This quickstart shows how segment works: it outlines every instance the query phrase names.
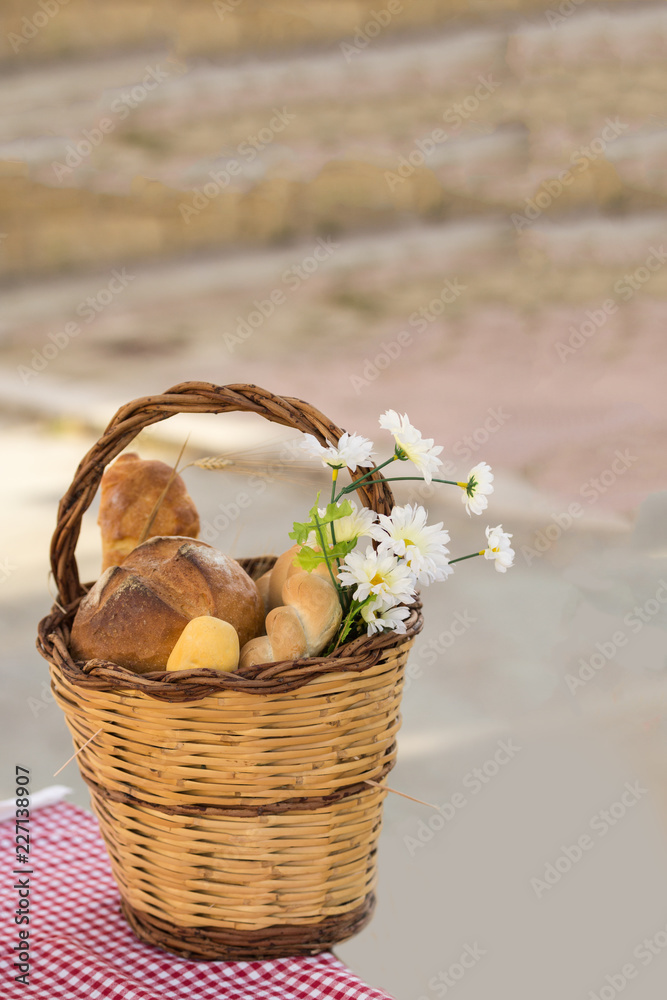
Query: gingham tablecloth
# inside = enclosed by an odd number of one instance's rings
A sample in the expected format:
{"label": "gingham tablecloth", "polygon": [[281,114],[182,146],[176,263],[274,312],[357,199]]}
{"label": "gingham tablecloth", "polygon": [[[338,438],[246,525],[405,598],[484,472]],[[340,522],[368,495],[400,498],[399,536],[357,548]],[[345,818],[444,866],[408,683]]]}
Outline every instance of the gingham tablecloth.
{"label": "gingham tablecloth", "polygon": [[35,996],[43,1000],[207,1000],[392,1000],[385,992],[366,986],[330,952],[314,956],[252,962],[198,962],[181,959],[137,940],[121,916],[118,890],[113,880],[95,816],[71,804],[62,802],[32,811],[30,821],[30,974],[29,987],[15,982],[13,945],[19,942],[14,916],[19,892],[14,887],[16,862],[14,818],[0,822],[0,868],[3,874],[0,890],[0,998],[8,1000]]}

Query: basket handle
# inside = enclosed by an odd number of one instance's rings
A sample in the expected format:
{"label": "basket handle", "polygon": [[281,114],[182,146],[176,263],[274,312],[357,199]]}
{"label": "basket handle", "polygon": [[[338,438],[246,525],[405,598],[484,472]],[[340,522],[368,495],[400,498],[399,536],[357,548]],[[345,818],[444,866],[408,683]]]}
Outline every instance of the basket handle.
{"label": "basket handle", "polygon": [[[139,398],[120,408],[98,441],[83,458],[76,471],[73,482],[59,504],[57,525],[52,539],[50,553],[51,565],[61,604],[68,606],[82,596],[75,550],[80,532],[82,518],[95,496],[105,468],[144,428],[178,413],[220,413],[237,411],[258,413],[266,419],[313,435],[323,443],[327,440],[337,443],[343,431],[308,403],[295,398],[279,396],[251,384],[216,385],[204,382],[185,382],[168,389],[164,394]],[[393,496],[387,482],[381,476],[367,480],[357,490],[364,505],[384,514],[389,514],[393,505]]]}

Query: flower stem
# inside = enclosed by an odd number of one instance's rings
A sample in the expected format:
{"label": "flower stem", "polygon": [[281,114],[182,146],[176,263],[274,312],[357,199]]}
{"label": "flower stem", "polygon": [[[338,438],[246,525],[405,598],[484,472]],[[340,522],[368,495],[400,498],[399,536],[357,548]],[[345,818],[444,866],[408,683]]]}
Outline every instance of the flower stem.
{"label": "flower stem", "polygon": [[338,494],[335,499],[339,499],[343,495],[354,490],[367,479],[372,476],[378,471],[397,459],[397,457],[394,453],[390,458],[356,480],[355,480],[342,489]]}
{"label": "flower stem", "polygon": [[339,469],[335,468],[332,468],[332,478],[331,501],[332,503],[335,502],[336,482],[338,477]]}
{"label": "flower stem", "polygon": [[459,557],[455,559],[449,561],[449,565],[472,558],[478,556],[484,555],[484,550],[480,550],[482,551],[475,552],[465,556]]}
{"label": "flower stem", "polygon": [[[338,477],[339,469],[335,468],[332,468],[332,480],[331,499],[331,503],[335,502],[336,483]],[[332,520],[330,523],[332,542],[333,547],[335,548],[336,542],[336,537],[334,523]],[[340,559],[336,558],[335,562],[336,562],[337,571],[340,571]]]}
{"label": "flower stem", "polygon": [[336,642],[332,651],[341,645],[349,632],[352,625],[352,621],[361,606],[360,603],[353,599],[349,610],[343,622]]}
{"label": "flower stem", "polygon": [[[385,482],[402,481],[425,481],[423,477],[413,477],[386,477]],[[468,484],[456,481],[445,480],[443,479],[434,478],[430,481],[435,482],[458,486],[462,488],[466,488]]]}
{"label": "flower stem", "polygon": [[333,585],[337,592],[338,597],[342,610],[346,611],[341,588],[333,572],[321,526],[316,513],[314,519],[322,550],[331,579]]}

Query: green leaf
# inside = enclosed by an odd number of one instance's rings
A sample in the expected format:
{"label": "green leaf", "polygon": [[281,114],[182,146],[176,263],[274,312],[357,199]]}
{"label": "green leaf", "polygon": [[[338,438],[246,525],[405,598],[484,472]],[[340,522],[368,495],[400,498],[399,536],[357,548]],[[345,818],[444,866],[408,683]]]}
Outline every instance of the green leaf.
{"label": "green leaf", "polygon": [[296,556],[296,562],[306,571],[310,573],[322,562],[325,561],[324,555],[319,551],[317,551],[308,546],[304,545],[299,551]]}
{"label": "green leaf", "polygon": [[358,538],[355,538],[346,540],[337,541],[335,545],[328,547],[328,552],[330,559],[342,559],[353,550],[356,546]]}
{"label": "green leaf", "polygon": [[317,504],[309,511],[314,526],[317,519],[321,525],[330,523],[343,517],[351,514],[353,509],[350,501],[346,499],[338,503],[328,503],[322,516],[319,512]]}
{"label": "green leaf", "polygon": [[[326,557],[322,550],[303,545],[297,554],[295,560],[305,571],[311,572],[321,564],[327,561]],[[347,554],[353,550],[356,545],[357,539],[352,539],[339,542],[334,546],[329,546],[327,550],[328,559],[331,564],[337,559],[343,559]]]}
{"label": "green leaf", "polygon": [[[310,516],[310,522],[293,522],[293,530],[288,536],[301,545],[306,543],[309,535],[313,530],[319,537],[318,526],[322,530],[324,526],[352,513],[352,505],[347,499],[339,503],[329,503],[324,510],[323,514],[319,513],[318,505],[319,493],[315,504],[309,512]],[[327,532],[323,531],[325,538],[327,537]]]}
{"label": "green leaf", "polygon": [[302,546],[307,540],[308,536],[314,527],[310,522],[298,523],[300,522],[293,522],[293,531],[289,533],[289,537]]}

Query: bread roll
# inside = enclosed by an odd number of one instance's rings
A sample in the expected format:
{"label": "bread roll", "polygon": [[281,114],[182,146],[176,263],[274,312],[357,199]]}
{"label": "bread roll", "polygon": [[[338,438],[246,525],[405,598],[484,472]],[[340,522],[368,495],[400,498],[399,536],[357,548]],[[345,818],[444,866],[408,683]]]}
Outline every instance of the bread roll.
{"label": "bread roll", "polygon": [[[161,461],[143,460],[135,453],[125,453],[106,469],[102,478],[98,522],[101,528],[103,556],[102,571],[113,565],[121,565],[130,552],[139,544],[156,502],[169,482],[173,470]],[[200,528],[198,513],[181,477],[177,474],[171,482],[158,510],[147,537],[162,536],[184,536],[197,538]]]}
{"label": "bread roll", "polygon": [[342,611],[337,592],[330,581],[314,574],[303,572],[288,577],[283,588],[283,598],[284,604],[296,610],[299,616],[305,636],[309,656],[318,655],[334,636],[342,620]]}
{"label": "bread roll", "polygon": [[271,644],[273,660],[294,660],[302,658],[308,655],[308,645],[303,627],[298,613],[293,607],[281,606],[272,610],[267,617],[266,622],[267,636]]}
{"label": "bread roll", "polygon": [[[267,612],[285,603],[283,599],[283,588],[286,580],[292,576],[305,572],[300,564],[294,560],[300,548],[297,543],[289,549],[278,557],[271,570],[265,575],[268,579],[268,584],[262,583],[263,588],[268,591],[268,603],[266,607]],[[331,578],[326,563],[321,563],[308,574],[322,577],[331,583]]]}
{"label": "bread roll", "polygon": [[342,612],[337,592],[330,580],[314,574],[302,571],[288,577],[283,586],[282,595],[284,604],[271,610],[266,619],[266,635],[251,640],[241,648],[240,667],[284,660],[294,660],[319,655],[333,638],[342,620]]}
{"label": "bread roll", "polygon": [[282,589],[288,575],[297,572],[303,572],[303,568],[293,562],[300,547],[297,543],[278,557],[269,573],[269,583],[268,587],[269,601],[267,612],[283,604],[282,595]]}
{"label": "bread roll", "polygon": [[232,625],[225,621],[211,616],[201,616],[191,620],[185,627],[171,653],[166,666],[167,671],[209,668],[224,671],[235,671],[239,664],[239,641],[237,632]]}
{"label": "bread roll", "polygon": [[256,581],[256,583],[260,597],[263,603],[265,616],[271,608],[270,601],[270,583],[271,571],[269,571],[260,576]]}
{"label": "bread roll", "polygon": [[157,537],[148,540],[132,552],[120,567],[110,567],[82,600],[73,623],[70,647],[74,658],[85,660],[96,658],[106,659],[139,673],[165,669],[170,653],[190,619],[206,615],[228,621],[236,630],[242,645],[260,633],[263,627],[263,607],[255,583],[237,562],[202,541],[179,537]]}
{"label": "bread roll", "polygon": [[273,652],[270,640],[266,634],[252,639],[243,646],[240,653],[240,668],[274,662]]}

